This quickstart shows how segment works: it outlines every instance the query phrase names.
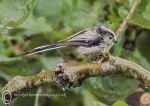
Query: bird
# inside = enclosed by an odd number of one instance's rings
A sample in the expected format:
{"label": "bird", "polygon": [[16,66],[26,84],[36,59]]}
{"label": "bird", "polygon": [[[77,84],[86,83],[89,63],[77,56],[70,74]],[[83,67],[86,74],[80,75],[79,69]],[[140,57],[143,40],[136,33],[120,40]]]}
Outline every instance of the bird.
{"label": "bird", "polygon": [[69,37],[63,40],[61,40],[54,44],[50,45],[46,45],[34,48],[34,49],[29,50],[22,53],[21,56],[25,56],[34,54],[43,52],[60,48],[68,47],[72,47],[76,48],[76,49],[79,53],[87,55],[89,54],[93,54],[97,53],[102,54],[106,52],[111,46],[112,45],[117,42],[117,37],[113,31],[103,26],[95,26],[90,28],[89,28],[76,33]]}

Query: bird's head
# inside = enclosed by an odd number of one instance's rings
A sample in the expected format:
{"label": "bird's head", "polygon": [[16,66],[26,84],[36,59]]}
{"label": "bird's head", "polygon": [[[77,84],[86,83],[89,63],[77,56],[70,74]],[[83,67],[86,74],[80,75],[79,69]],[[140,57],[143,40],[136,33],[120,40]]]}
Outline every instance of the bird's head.
{"label": "bird's head", "polygon": [[110,44],[115,42],[116,44],[117,40],[117,37],[115,33],[109,29],[103,26],[97,26],[96,29],[97,33],[99,33],[102,37],[103,35],[103,40],[109,43],[110,43]]}

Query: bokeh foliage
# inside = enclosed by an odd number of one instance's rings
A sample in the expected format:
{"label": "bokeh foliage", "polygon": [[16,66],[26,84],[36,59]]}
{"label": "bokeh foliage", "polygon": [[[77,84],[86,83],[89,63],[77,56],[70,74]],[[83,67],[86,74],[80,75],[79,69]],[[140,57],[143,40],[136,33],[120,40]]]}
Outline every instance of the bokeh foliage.
{"label": "bokeh foliage", "polygon": [[[1,87],[5,85],[11,78],[17,75],[27,76],[28,75],[33,75],[43,70],[47,70],[55,67],[56,65],[64,60],[68,60],[82,62],[78,59],[80,54],[77,54],[73,49],[67,48],[44,53],[37,55],[27,56],[29,57],[16,58],[16,56],[24,51],[41,45],[54,43],[59,40],[67,37],[78,31],[97,25],[103,25],[115,31],[119,26],[122,21],[127,15],[132,3],[132,0],[0,0],[0,83]],[[74,106],[78,105],[91,106],[106,106],[100,101],[104,99],[111,102],[119,99],[123,99],[132,93],[138,88],[139,82],[135,80],[118,75],[110,75],[112,76],[103,77],[91,78],[86,81],[82,87],[69,90],[65,91],[67,95],[67,98],[55,97],[39,97],[38,101],[34,99],[38,97],[30,97],[18,98],[10,105],[15,106],[19,105],[29,106],[35,104],[36,106],[44,104],[47,105],[65,105]],[[129,22],[129,25],[126,30],[119,39],[117,43],[110,52],[114,55],[118,56],[134,61],[149,70],[150,68],[150,35],[149,37],[150,29],[150,0],[141,0],[134,16]],[[63,93],[63,91],[55,88],[45,87],[41,91],[36,93]],[[122,103],[122,106],[127,106],[123,101],[118,101],[112,106],[118,106]],[[39,91],[36,89],[34,92]],[[0,101],[0,105],[4,105],[1,103]]]}

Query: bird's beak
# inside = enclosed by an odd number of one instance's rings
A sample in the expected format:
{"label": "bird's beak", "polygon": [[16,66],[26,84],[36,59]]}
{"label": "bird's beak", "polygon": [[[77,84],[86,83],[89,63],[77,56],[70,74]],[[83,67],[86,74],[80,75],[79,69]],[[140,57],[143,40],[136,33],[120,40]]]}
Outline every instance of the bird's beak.
{"label": "bird's beak", "polygon": [[113,40],[113,42],[117,43],[117,40]]}

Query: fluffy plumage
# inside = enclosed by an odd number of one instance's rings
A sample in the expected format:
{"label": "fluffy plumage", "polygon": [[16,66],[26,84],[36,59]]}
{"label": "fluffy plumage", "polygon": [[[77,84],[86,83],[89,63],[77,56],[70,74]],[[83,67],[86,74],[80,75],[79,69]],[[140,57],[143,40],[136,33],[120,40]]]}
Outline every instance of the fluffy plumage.
{"label": "fluffy plumage", "polygon": [[83,53],[81,54],[85,54],[98,53],[96,52],[102,53],[110,47],[116,40],[116,34],[115,36],[114,32],[107,28],[103,26],[98,27],[98,26],[95,27],[87,29],[84,30],[75,34],[70,37],[68,37],[68,38],[57,42],[56,44],[50,45],[41,46],[25,52],[21,55],[29,55],[42,52],[55,49],[65,47],[76,47],[78,52]]}

